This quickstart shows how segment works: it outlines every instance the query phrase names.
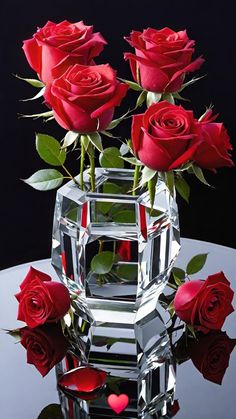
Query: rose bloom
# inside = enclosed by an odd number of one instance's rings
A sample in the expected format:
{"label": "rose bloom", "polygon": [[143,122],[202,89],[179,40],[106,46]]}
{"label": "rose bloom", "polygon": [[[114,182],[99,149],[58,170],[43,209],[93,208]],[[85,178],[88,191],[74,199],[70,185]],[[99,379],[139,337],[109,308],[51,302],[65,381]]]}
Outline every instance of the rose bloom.
{"label": "rose bloom", "polygon": [[21,291],[15,295],[19,303],[17,319],[25,322],[31,329],[47,322],[56,322],[62,318],[68,311],[70,307],[70,297],[68,289],[62,284],[52,280],[50,276],[31,267],[30,268],[28,274],[20,286]]}
{"label": "rose bloom", "polygon": [[82,133],[88,133],[106,129],[113,117],[115,107],[118,106],[126,94],[128,87],[126,84],[118,82],[116,78],[116,72],[107,64],[103,65],[89,66],[76,65],[69,67],[65,73],[59,78],[54,80],[51,85],[47,86],[45,94],[46,103],[53,109],[55,118],[60,125],[67,130],[71,130]]}
{"label": "rose bloom", "polygon": [[61,329],[58,325],[52,324],[48,324],[34,329],[30,329],[27,327],[20,329],[21,337],[21,343],[27,351],[27,363],[34,365],[43,377],[59,362],[62,360],[66,353],[68,345],[67,341],[63,334]]}
{"label": "rose bloom", "polygon": [[[186,30],[176,32],[167,27],[160,30],[149,28],[142,31],[144,32],[132,31],[130,37],[125,38],[135,50],[135,54],[129,53],[125,53],[125,59],[129,61],[134,80],[140,83],[144,90],[161,93],[166,92],[177,92],[181,87],[186,73],[195,71],[201,66],[204,61],[201,57],[193,61],[192,58],[195,42],[189,39]],[[140,80],[137,77],[139,72]]]}
{"label": "rose bloom", "polygon": [[[131,137],[134,152],[142,163],[146,166],[154,170],[163,171],[167,171],[179,167],[183,164],[192,159],[195,152],[198,146],[198,140],[196,124],[192,111],[187,111],[181,106],[173,105],[166,101],[162,101],[151,105],[144,114],[133,115]],[[196,138],[194,142],[192,140]]]}
{"label": "rose bloom", "polygon": [[75,23],[71,23],[66,20],[57,24],[52,22],[48,21],[44,27],[40,29],[34,34],[32,39],[24,41],[23,48],[27,59],[31,67],[38,73],[39,77],[44,83],[48,83],[54,78],[59,77],[66,69],[69,66],[76,63],[83,64],[93,64],[93,58],[99,55],[106,43],[100,33],[93,33],[93,27],[84,25],[82,21]]}
{"label": "rose bloom", "polygon": [[209,276],[205,281],[201,280],[195,280],[189,281],[180,286],[177,291],[174,300],[174,308],[176,313],[179,318],[196,329],[206,333],[210,330],[220,330],[224,322],[226,317],[234,311],[232,304],[231,305],[234,293],[230,286],[230,282],[225,278],[223,271]]}
{"label": "rose bloom", "polygon": [[194,155],[194,160],[199,167],[206,169],[213,169],[224,166],[234,166],[234,164],[230,157],[229,152],[232,148],[229,136],[223,124],[214,122],[218,115],[212,115],[212,111],[210,108],[205,114],[201,121],[198,125],[199,125],[201,141]]}
{"label": "rose bloom", "polygon": [[189,339],[188,344],[189,355],[192,361],[196,368],[200,371],[204,378],[217,384],[221,384],[226,371],[229,365],[230,355],[234,348],[236,344],[236,339],[232,339],[227,336],[226,332],[218,331],[213,331],[207,335],[198,336],[198,339]]}

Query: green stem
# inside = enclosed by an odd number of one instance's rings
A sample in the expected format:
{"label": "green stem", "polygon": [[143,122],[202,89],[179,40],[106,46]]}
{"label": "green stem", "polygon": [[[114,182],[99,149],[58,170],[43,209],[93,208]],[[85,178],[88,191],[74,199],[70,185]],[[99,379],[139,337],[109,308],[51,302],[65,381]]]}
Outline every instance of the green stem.
{"label": "green stem", "polygon": [[100,254],[103,250],[103,242],[104,244],[103,240],[99,240],[99,252]]}
{"label": "green stem", "polygon": [[62,165],[63,168],[67,174],[68,174],[69,178],[73,180],[77,186],[80,186],[76,179],[75,179],[64,165]]}
{"label": "green stem", "polygon": [[94,155],[94,151],[92,148],[92,153],[90,150],[88,154],[89,155],[90,167],[90,177],[91,191],[94,192],[95,190],[95,162]]}
{"label": "green stem", "polygon": [[152,179],[148,181],[148,188],[150,201],[151,207],[151,213],[153,209],[153,206],[155,198],[156,186],[158,178],[158,174],[155,174],[155,175]]}
{"label": "green stem", "polygon": [[178,287],[168,282],[167,285],[168,286],[176,291],[178,288]]}
{"label": "green stem", "polygon": [[84,186],[83,177],[84,164],[85,158],[85,148],[82,141],[81,142],[81,148],[80,165],[80,186],[83,191]]}
{"label": "green stem", "polygon": [[132,195],[136,195],[136,189],[138,185],[139,176],[140,170],[140,166],[136,165],[135,168],[134,177],[133,184]]}

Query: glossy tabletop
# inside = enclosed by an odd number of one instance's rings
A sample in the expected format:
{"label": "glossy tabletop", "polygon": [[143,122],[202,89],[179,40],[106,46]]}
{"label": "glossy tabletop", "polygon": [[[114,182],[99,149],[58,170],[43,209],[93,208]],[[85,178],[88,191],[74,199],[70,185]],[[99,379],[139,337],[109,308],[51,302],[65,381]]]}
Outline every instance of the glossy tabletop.
{"label": "glossy tabletop", "polygon": [[[13,338],[1,330],[0,335],[0,419],[37,419],[44,407],[53,403],[59,403],[54,369],[43,379],[35,368],[35,367],[26,363],[26,351],[20,343],[15,343]],[[190,360],[177,366],[177,376],[176,397],[181,408],[175,416],[179,419],[231,419],[235,418],[236,380],[236,349],[234,349],[230,357],[229,366],[226,371],[221,386],[205,379]],[[231,287],[236,291],[236,249],[190,239],[181,239],[182,248],[176,264],[179,267],[185,267],[190,258],[196,254],[203,253],[209,253],[206,265],[199,274],[191,277],[195,278],[204,279],[210,274],[223,271],[231,283]],[[1,271],[0,276],[0,329],[12,329],[23,326],[22,322],[17,322],[17,302],[14,296],[18,291],[19,286],[26,274],[30,265],[51,275],[54,280],[57,276],[50,264],[50,260],[48,259],[17,266]],[[236,313],[234,312],[226,319],[223,329],[230,338],[236,338]],[[232,305],[236,306],[235,297]]]}

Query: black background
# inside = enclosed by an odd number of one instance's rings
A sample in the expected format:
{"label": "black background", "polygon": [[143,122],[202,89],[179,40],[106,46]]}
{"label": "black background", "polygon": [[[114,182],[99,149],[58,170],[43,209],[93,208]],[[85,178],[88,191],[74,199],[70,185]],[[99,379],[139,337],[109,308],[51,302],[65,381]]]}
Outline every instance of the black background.
{"label": "black background", "polygon": [[[206,60],[199,74],[208,76],[184,92],[191,100],[196,116],[200,116],[204,111],[206,105],[213,104],[227,128],[235,148],[235,76],[235,43],[234,10],[227,1],[180,1],[130,0],[110,1],[106,0],[56,1],[42,0],[38,2],[25,0],[21,2],[5,1],[1,6],[1,100],[1,204],[0,268],[50,256],[50,249],[53,208],[55,196],[54,191],[44,193],[33,190],[19,179],[28,177],[37,170],[47,167],[37,155],[34,145],[35,132],[44,132],[52,135],[59,139],[63,138],[64,132],[55,122],[44,123],[37,121],[18,119],[17,113],[29,113],[42,112],[41,102],[19,102],[21,98],[33,96],[34,89],[11,75],[16,73],[24,77],[35,77],[34,73],[27,64],[22,49],[22,40],[31,38],[37,26],[41,27],[49,20],[57,22],[67,19],[72,22],[83,20],[86,25],[93,24],[96,31],[100,31],[108,42],[102,55],[97,59],[97,63],[108,62],[117,70],[120,77],[131,79],[129,65],[123,61],[123,52],[131,49],[123,39],[132,29],[141,30],[149,26],[158,29],[168,26],[175,30],[187,29],[190,38],[196,40],[196,57],[202,54]],[[234,204],[236,173],[235,169],[222,168],[216,174],[206,173],[207,179],[216,188],[209,188],[190,178],[191,190],[191,197],[189,206],[179,199],[179,205],[182,236],[210,241],[236,248]],[[120,114],[132,104],[135,98],[130,93],[116,114]],[[71,163],[71,169],[76,173],[76,163]],[[128,135],[127,128],[120,134]]]}

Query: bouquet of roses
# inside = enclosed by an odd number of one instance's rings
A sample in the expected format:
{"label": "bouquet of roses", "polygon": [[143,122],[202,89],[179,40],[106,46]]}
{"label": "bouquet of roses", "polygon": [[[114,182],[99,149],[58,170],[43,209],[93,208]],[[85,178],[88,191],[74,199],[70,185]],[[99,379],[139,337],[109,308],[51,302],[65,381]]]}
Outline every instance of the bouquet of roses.
{"label": "bouquet of roses", "polygon": [[[66,130],[61,141],[44,133],[36,134],[36,149],[42,159],[51,166],[61,166],[65,173],[53,168],[40,170],[24,181],[39,190],[48,190],[60,186],[64,179],[72,178],[83,189],[83,171],[87,160],[89,165],[91,190],[95,189],[95,162],[96,152],[100,152],[99,161],[102,167],[124,168],[124,164],[130,164],[135,170],[132,194],[139,187],[148,187],[152,204],[154,200],[155,188],[158,177],[165,181],[172,194],[174,185],[181,196],[188,201],[189,195],[189,187],[182,174],[186,171],[206,183],[202,169],[214,170],[219,167],[234,165],[228,152],[232,149],[228,134],[223,124],[215,121],[217,117],[209,107],[200,118],[196,118],[192,110],[186,109],[180,104],[183,100],[182,91],[202,77],[187,80],[187,74],[197,71],[204,61],[201,57],[193,59],[195,41],[188,38],[186,30],[176,32],[168,27],[160,30],[149,28],[142,31],[133,31],[126,39],[135,52],[124,53],[125,60],[129,61],[134,81],[120,79],[109,64],[96,65],[95,59],[102,51],[106,42],[100,33],[93,32],[93,27],[84,25],[83,21],[73,24],[65,20],[58,24],[49,21],[44,27],[37,30],[32,39],[25,40],[23,49],[30,65],[36,72],[39,79],[23,79],[35,87],[40,88],[34,99],[42,98],[48,109],[38,114],[24,116],[41,117],[47,120],[55,119],[60,126]],[[119,149],[113,145],[118,143],[111,131],[132,114],[131,138],[122,144]],[[139,94],[134,107],[121,117],[113,119],[115,109],[125,97],[128,88]],[[73,176],[65,165],[66,157],[73,150],[77,159],[79,154],[79,180]],[[111,146],[104,149],[102,139],[103,135],[110,138]],[[141,113],[134,113],[138,108],[144,106],[145,100],[148,108]]]}

